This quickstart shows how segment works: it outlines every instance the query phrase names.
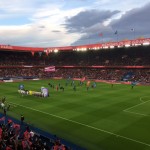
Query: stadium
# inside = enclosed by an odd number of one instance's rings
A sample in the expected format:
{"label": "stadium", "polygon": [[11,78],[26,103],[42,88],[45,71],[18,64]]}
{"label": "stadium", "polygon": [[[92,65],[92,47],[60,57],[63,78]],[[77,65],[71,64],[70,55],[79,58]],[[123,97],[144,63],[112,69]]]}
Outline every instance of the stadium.
{"label": "stadium", "polygon": [[[144,6],[140,3],[135,3],[131,10],[124,3],[124,7],[118,5],[116,10],[104,8],[110,4],[114,5],[114,3],[107,1],[100,2],[97,0],[93,0],[93,3],[87,0],[83,8],[83,1],[79,2],[73,2],[62,0],[61,3],[52,2],[40,2],[38,3],[30,3],[15,1],[13,5],[6,2],[0,2],[0,10],[2,14],[0,17],[0,47],[0,150],[150,150],[150,84],[150,48],[149,21],[146,15],[141,17],[139,14],[149,14],[150,3],[143,2]],[[26,13],[28,21],[24,19]],[[15,18],[19,19],[16,24],[15,23]],[[47,17],[51,21],[47,23]],[[32,6],[36,4],[36,9]],[[6,24],[10,21],[11,25]],[[138,24],[135,20],[139,20]],[[138,36],[142,34],[146,36]],[[13,17],[10,17],[11,13]]]}
{"label": "stadium", "polygon": [[[54,149],[66,149],[107,149],[124,149],[121,144],[126,144],[126,149],[143,149],[149,146],[149,135],[146,133],[150,130],[149,123],[149,101],[150,97],[149,93],[150,77],[150,56],[149,49],[150,39],[138,39],[132,40],[116,42],[67,47],[42,48],[24,47],[5,45],[0,45],[1,66],[0,71],[1,83],[0,87],[1,93],[1,105],[4,104],[6,109],[5,119],[11,117],[12,120],[20,120],[21,114],[25,117],[25,125],[20,126],[28,126],[36,133],[46,140],[48,144],[55,147]],[[18,89],[21,90],[35,91],[40,92],[42,86],[49,90],[49,95],[45,97],[34,94],[18,93]],[[1,123],[4,123],[3,114],[3,107],[1,110]],[[20,125],[20,121],[15,123]]]}

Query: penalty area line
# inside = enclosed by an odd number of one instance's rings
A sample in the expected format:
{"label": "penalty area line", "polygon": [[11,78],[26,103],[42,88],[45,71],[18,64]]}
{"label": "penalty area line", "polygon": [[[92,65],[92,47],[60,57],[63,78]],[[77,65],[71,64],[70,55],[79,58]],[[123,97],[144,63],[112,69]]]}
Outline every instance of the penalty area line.
{"label": "penalty area line", "polygon": [[68,121],[69,122],[80,125],[86,127],[99,131],[105,133],[112,135],[116,137],[120,137],[120,138],[128,140],[136,143],[144,145],[150,147],[150,144],[137,140],[130,138],[117,134],[114,133],[109,131],[97,128],[86,124],[82,123],[69,119],[59,116],[45,112],[39,110],[29,107],[14,103],[10,102],[9,103],[23,107],[27,109],[28,109],[38,112],[51,116],[57,118]]}
{"label": "penalty area line", "polygon": [[122,110],[125,112],[137,115],[149,117],[150,115],[141,113],[139,113],[127,110]]}
{"label": "penalty area line", "polygon": [[149,102],[150,102],[150,100],[143,102],[133,106],[128,108],[122,111],[126,111],[136,107],[146,103]]}
{"label": "penalty area line", "polygon": [[141,100],[145,97],[150,97],[148,96],[142,96],[144,97],[140,97],[140,99],[141,103],[128,108],[122,111],[129,113],[141,116],[144,116],[149,117],[150,115],[136,112],[132,111],[129,111],[129,110],[138,106],[146,103],[150,101],[150,100],[145,101]]}
{"label": "penalty area line", "polygon": [[144,97],[140,97],[140,101],[142,102],[146,102],[142,100],[144,99],[142,98],[149,97],[150,97],[150,96],[142,96]]}

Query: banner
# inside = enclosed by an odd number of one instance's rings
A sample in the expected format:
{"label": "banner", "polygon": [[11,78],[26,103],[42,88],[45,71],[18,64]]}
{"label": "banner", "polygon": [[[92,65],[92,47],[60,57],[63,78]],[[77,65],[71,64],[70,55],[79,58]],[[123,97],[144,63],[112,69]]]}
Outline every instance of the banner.
{"label": "banner", "polygon": [[55,66],[51,66],[44,68],[44,71],[47,72],[55,72]]}
{"label": "banner", "polygon": [[86,78],[84,76],[82,79],[81,77],[81,82],[84,82]]}

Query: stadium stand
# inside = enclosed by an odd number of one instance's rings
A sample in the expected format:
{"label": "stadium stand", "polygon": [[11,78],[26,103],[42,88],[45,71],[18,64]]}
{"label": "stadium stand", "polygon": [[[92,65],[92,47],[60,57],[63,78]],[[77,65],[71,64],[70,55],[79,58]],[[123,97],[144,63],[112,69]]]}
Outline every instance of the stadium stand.
{"label": "stadium stand", "polygon": [[134,47],[132,48],[123,48],[100,50],[92,50],[84,52],[72,51],[63,51],[56,53],[49,53],[48,57],[44,52],[43,52],[41,56],[38,52],[34,53],[34,57],[30,52],[20,52],[0,51],[0,66],[17,66],[15,65],[22,66],[26,65],[43,66],[47,65],[62,66],[66,65],[89,66],[95,65],[104,66],[141,66],[145,66],[149,65],[149,57],[150,59],[149,47]]}
{"label": "stadium stand", "polygon": [[[56,77],[61,77],[66,78],[68,75],[74,78],[80,78],[84,76],[90,79],[111,80],[116,80],[118,81],[125,80],[124,75],[130,72],[135,79],[140,82],[144,82],[149,83],[150,79],[149,75],[150,73],[150,59],[149,47],[134,47],[132,48],[122,48],[110,50],[111,49],[105,50],[89,51],[85,52],[69,51],[62,51],[58,53],[51,53],[47,56],[44,52],[40,56],[38,52],[34,53],[34,57],[30,52],[26,52],[0,51],[0,79],[7,79],[19,77],[25,79],[43,78]],[[44,72],[44,67],[51,65],[56,66],[56,72],[50,73]],[[103,66],[100,68],[92,66]],[[134,79],[130,77],[128,80]],[[65,66],[70,66],[69,69]]]}
{"label": "stadium stand", "polygon": [[86,150],[82,148],[64,140],[56,136],[41,130],[35,127],[34,126],[24,122],[24,123],[11,117],[6,116],[0,113],[0,149],[3,150],[77,150],[75,149],[82,150]]}

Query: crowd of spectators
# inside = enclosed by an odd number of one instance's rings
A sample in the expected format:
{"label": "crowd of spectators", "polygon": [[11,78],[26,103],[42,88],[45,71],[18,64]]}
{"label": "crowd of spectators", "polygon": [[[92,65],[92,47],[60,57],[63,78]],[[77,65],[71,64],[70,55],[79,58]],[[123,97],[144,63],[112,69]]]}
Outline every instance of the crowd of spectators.
{"label": "crowd of spectators", "polygon": [[68,78],[68,76],[72,77],[73,78],[79,78],[86,77],[88,79],[106,80],[111,80],[122,81],[124,76],[129,72],[132,72],[133,74],[132,79],[129,80],[133,80],[133,79],[139,82],[146,83],[150,83],[150,69],[60,69],[53,73],[51,73],[51,77],[59,77]]}
{"label": "crowd of spectators", "polygon": [[134,79],[139,82],[148,83],[150,83],[150,69],[94,69],[86,68],[88,69],[83,68],[77,69],[70,69],[60,68],[55,70],[57,71],[53,72],[44,72],[44,69],[42,68],[27,68],[29,69],[13,68],[15,69],[8,68],[0,70],[0,78],[13,78],[22,77],[26,78],[30,77],[37,78],[44,78],[61,77],[66,79],[70,76],[72,78],[80,78],[85,77],[88,79],[107,80],[111,80],[122,81],[125,74],[129,73],[127,72],[132,72],[133,74]]}
{"label": "crowd of spectators", "polygon": [[63,144],[61,142],[59,138],[51,139],[45,138],[30,129],[30,128],[27,124],[23,124],[23,123],[18,124],[14,122],[10,119],[6,119],[6,116],[4,116],[0,118],[0,150],[70,150],[70,148],[69,148]]}
{"label": "crowd of spectators", "polygon": [[18,65],[20,66],[29,65],[40,66],[49,65],[60,66],[67,65],[88,66],[96,65],[115,66],[129,66],[127,65],[136,66],[144,65],[146,66],[150,65],[150,56],[149,47],[135,47],[133,48],[120,48],[116,49],[100,50],[93,50],[84,52],[72,51],[64,51],[56,53],[49,53],[47,56],[45,52],[41,53],[36,53],[33,55],[29,52],[17,52],[1,51],[0,54],[0,66],[14,66]]}
{"label": "crowd of spectators", "polygon": [[105,50],[100,50],[81,52],[75,52],[77,51],[64,53],[57,54],[53,54],[51,58],[51,59],[56,66],[68,65],[87,66],[92,66],[96,65],[103,66],[130,66],[150,65],[150,55],[149,48],[140,48],[136,47],[138,48],[132,48],[126,49],[126,48],[110,50],[111,49]]}
{"label": "crowd of spectators", "polygon": [[32,56],[31,52],[14,52],[4,51],[0,51],[0,66],[17,66],[32,65],[45,65],[46,58],[49,58],[44,56],[46,55],[44,55],[40,57],[37,53],[33,56]]}
{"label": "crowd of spectators", "polygon": [[[149,74],[150,70],[148,69],[121,69],[121,66],[150,66],[150,56],[149,47],[135,47],[133,48],[110,49],[106,50],[94,50],[83,52],[72,51],[53,53],[46,55],[46,53],[36,53],[33,55],[29,52],[20,52],[0,51],[0,78],[25,77],[34,77],[41,78],[56,77],[60,77],[67,78],[68,75],[74,78],[81,78],[85,76],[90,79],[109,80],[121,80],[125,73],[132,71],[135,75],[135,79],[141,82],[150,82]],[[56,66],[56,72],[48,73],[44,72],[44,66]],[[98,65],[108,66],[112,66],[112,69],[111,68],[107,69],[94,69],[86,68],[86,66],[100,66]],[[61,66],[77,66],[81,69],[76,68],[72,69],[66,69]],[[118,69],[113,68],[113,66],[120,66]]]}
{"label": "crowd of spectators", "polygon": [[40,78],[44,77],[44,73],[43,68],[3,68],[1,69],[0,70],[0,77],[4,77],[7,78],[7,77],[11,78],[14,77],[12,78],[19,77],[36,77]]}

